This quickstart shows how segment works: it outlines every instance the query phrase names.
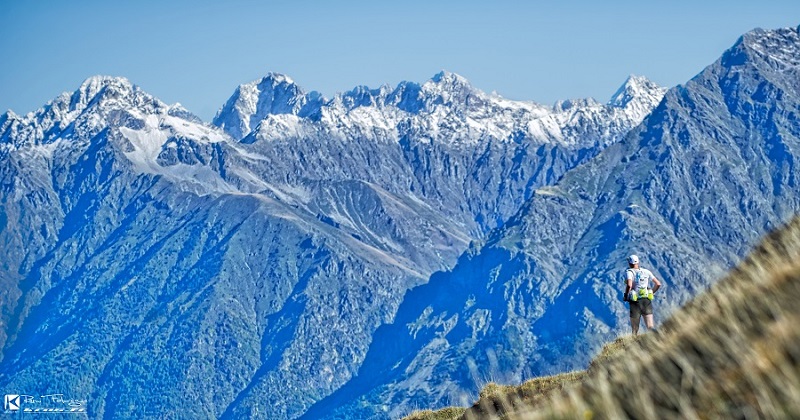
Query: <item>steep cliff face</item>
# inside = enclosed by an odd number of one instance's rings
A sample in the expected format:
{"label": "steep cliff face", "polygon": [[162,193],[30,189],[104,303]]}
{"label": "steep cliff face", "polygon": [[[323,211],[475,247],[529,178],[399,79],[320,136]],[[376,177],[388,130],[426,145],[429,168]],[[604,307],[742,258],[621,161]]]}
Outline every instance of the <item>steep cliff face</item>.
{"label": "steep cliff face", "polygon": [[598,347],[628,328],[626,307],[621,301],[621,276],[625,256],[634,252],[667,285],[656,301],[658,316],[662,317],[730,268],[766,231],[786,221],[800,209],[797,157],[800,150],[800,77],[800,37],[796,29],[756,30],[745,35],[716,62],[690,81],[669,91],[658,107],[638,128],[585,164],[570,171],[554,186],[539,188],[518,213],[462,257],[452,271],[435,274],[428,283],[409,292],[392,324],[380,328],[357,378],[307,412],[310,417],[335,414],[359,415],[368,414],[396,415],[415,407],[447,404],[477,390],[480,383],[489,379],[518,382],[525,377],[584,367]]}
{"label": "steep cliff face", "polygon": [[[61,95],[38,111],[22,117],[9,112],[0,116],[0,253],[4,256],[0,270],[0,387],[31,394],[68,392],[88,401],[92,416],[133,417],[155,413],[195,417],[241,416],[296,417],[351,378],[363,361],[375,328],[390,321],[407,289],[427,281],[432,272],[450,267],[469,242],[505,220],[536,188],[559,178],[565,171],[615,141],[641,117],[625,108],[586,101],[559,105],[558,109],[508,101],[480,92],[456,75],[444,72],[425,84],[402,83],[396,90],[359,88],[330,100],[305,93],[284,76],[272,75],[257,83],[240,87],[215,120],[219,127],[207,125],[182,107],[166,105],[123,78],[94,77],[73,93]],[[540,137],[534,126],[563,134]]]}

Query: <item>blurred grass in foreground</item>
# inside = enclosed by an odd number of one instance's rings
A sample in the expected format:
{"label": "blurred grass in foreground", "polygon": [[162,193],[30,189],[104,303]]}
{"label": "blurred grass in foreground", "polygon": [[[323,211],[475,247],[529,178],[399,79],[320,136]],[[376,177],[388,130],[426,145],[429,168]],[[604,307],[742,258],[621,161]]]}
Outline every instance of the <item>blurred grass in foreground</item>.
{"label": "blurred grass in foreground", "polygon": [[530,380],[519,386],[488,385],[481,393],[478,402],[468,409],[450,407],[439,411],[414,412],[408,419],[468,419],[501,418],[505,419],[560,418],[610,419],[625,418],[800,418],[800,218],[796,218],[785,227],[768,235],[750,255],[726,277],[679,310],[656,331],[635,337],[622,337],[606,346],[586,370]]}

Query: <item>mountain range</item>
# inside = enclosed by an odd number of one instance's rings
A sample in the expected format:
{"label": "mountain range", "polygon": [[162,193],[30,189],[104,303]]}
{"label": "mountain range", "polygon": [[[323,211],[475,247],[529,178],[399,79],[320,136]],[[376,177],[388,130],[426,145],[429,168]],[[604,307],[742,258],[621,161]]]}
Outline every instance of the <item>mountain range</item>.
{"label": "mountain range", "polygon": [[356,378],[307,412],[310,419],[329,413],[345,413],[349,417],[368,415],[385,407],[392,418],[419,407],[471,404],[480,385],[491,380],[516,384],[526,378],[584,368],[601,346],[630,328],[626,305],[621,304],[622,276],[627,254],[643,255],[643,264],[667,284],[656,303],[661,317],[718,279],[768,231],[789,220],[800,209],[799,168],[793,164],[800,149],[800,134],[797,117],[800,110],[800,37],[796,28],[773,31],[756,30],[743,36],[721,58],[685,84],[671,89],[642,124],[585,164],[567,172],[556,184],[539,188],[518,213],[463,255],[452,270],[435,274],[428,283],[409,291],[393,322],[380,328]]}
{"label": "mountain range", "polygon": [[209,125],[178,105],[167,105],[123,78],[96,76],[29,115],[0,114],[0,249],[5,256],[0,267],[0,389],[30,394],[69,393],[86,399],[93,416],[255,417],[396,416],[415,404],[432,406],[469,394],[489,368],[508,379],[586,364],[593,350],[622,331],[625,319],[613,270],[625,254],[636,250],[669,285],[662,298],[666,310],[708,285],[694,273],[722,274],[766,230],[798,211],[794,159],[798,137],[797,29],[749,32],[716,62],[686,84],[667,91],[640,77],[630,77],[608,103],[572,99],[547,106],[485,94],[454,73],[442,72],[423,84],[357,88],[329,99],[316,92],[306,92],[285,75],[273,74],[238,88]]}
{"label": "mountain range", "polygon": [[[3,243],[3,348],[0,384],[27,392],[50,392],[61,387],[88,398],[92,413],[105,416],[135,416],[141,408],[213,416],[242,411],[291,418],[350,378],[364,357],[374,329],[391,319],[406,290],[425,281],[433,271],[449,268],[469,243],[506,218],[542,183],[551,181],[613,142],[642,117],[637,107],[654,105],[664,91],[643,79],[631,78],[610,106],[587,100],[551,108],[509,101],[475,90],[460,76],[443,72],[424,85],[402,84],[394,91],[359,88],[328,101],[304,92],[286,77],[272,74],[257,83],[240,87],[215,120],[220,128],[205,124],[178,105],[166,105],[123,78],[89,78],[75,93],[61,95],[38,111],[21,118],[9,112],[2,116]],[[297,110],[294,114],[271,113],[245,136],[225,121],[250,121],[246,103],[268,103],[270,112]],[[294,396],[266,410],[253,399],[263,394]],[[301,114],[299,104],[316,103],[316,109]],[[141,393],[147,387],[160,390],[158,394]],[[492,120],[492,131],[480,127]]]}

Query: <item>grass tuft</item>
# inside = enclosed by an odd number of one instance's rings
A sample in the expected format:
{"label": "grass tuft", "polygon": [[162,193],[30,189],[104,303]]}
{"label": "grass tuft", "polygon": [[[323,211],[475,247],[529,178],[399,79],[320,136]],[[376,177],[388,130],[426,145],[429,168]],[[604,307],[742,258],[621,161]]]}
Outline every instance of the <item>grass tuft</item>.
{"label": "grass tuft", "polygon": [[466,410],[466,408],[460,407],[448,407],[436,411],[430,410],[424,410],[412,412],[412,413],[404,418],[406,420],[452,420],[461,417]]}

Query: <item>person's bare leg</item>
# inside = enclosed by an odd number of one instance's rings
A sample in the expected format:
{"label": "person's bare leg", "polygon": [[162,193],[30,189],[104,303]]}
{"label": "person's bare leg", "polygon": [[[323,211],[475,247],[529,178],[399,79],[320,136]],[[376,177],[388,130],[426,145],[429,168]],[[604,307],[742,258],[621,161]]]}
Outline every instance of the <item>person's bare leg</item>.
{"label": "person's bare leg", "polygon": [[654,315],[650,314],[651,315],[646,315],[644,316],[647,329],[649,330],[654,328]]}
{"label": "person's bare leg", "polygon": [[633,335],[637,335],[638,333],[640,321],[638,318],[631,317],[630,319],[632,327],[633,333]]}

